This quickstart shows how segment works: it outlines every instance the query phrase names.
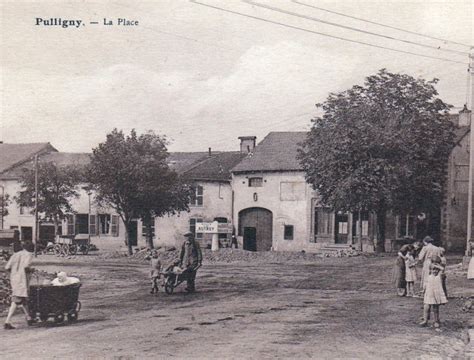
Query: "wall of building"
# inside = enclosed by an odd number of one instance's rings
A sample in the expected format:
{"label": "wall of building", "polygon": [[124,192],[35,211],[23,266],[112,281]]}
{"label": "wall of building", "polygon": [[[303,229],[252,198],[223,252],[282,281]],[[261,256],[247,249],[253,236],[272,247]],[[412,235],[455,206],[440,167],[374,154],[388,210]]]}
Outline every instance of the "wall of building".
{"label": "wall of building", "polygon": [[[243,174],[234,174],[232,184],[234,192],[234,224],[238,225],[240,211],[251,208],[263,208],[271,211],[273,216],[272,230],[273,244],[273,250],[282,251],[316,251],[323,244],[310,242],[311,230],[311,199],[315,197],[315,193],[305,181],[303,172],[269,172],[267,173]],[[293,240],[284,240],[284,225],[292,225],[294,229]],[[261,187],[255,187],[249,186],[249,178],[262,177],[263,181]]]}
{"label": "wall of building", "polygon": [[468,185],[469,179],[469,146],[470,142],[468,133],[453,150],[449,159],[448,168],[448,172],[447,189],[445,197],[445,203],[442,210],[441,229],[441,234],[443,245],[450,250],[461,250],[465,249],[467,232]]}
{"label": "wall of building", "polygon": [[[19,206],[14,199],[22,189],[19,180],[1,180],[0,185],[4,187],[4,192],[9,195],[10,199],[8,210],[9,214],[4,219],[4,228],[9,229],[13,227],[19,229],[21,234],[21,238],[25,237],[24,228],[31,228],[32,233],[34,230],[34,216],[31,212],[32,208],[24,208],[22,214]],[[94,203],[94,195],[89,196],[86,191],[80,186],[78,187],[79,197],[71,199],[71,204],[76,214],[91,214],[95,215],[100,214],[105,214],[116,215],[112,209],[97,207]],[[119,225],[118,236],[113,236],[111,233],[107,234],[91,234],[91,241],[100,248],[119,248],[125,246],[125,227],[122,221],[118,220]],[[62,235],[67,235],[67,221],[62,221]],[[137,247],[145,244],[141,238],[139,233]]]}
{"label": "wall of building", "polygon": [[[205,222],[211,222],[216,218],[227,218],[231,223],[232,219],[232,189],[230,183],[226,182],[222,182],[200,181],[195,184],[203,187],[203,202],[202,206],[196,206],[190,205],[190,212],[182,212],[177,215],[167,216],[155,219],[155,232],[156,236],[154,242],[155,246],[180,246],[184,240],[183,234],[190,231],[190,218],[202,219]],[[210,242],[211,238],[210,234],[203,234],[201,242],[204,247]]]}

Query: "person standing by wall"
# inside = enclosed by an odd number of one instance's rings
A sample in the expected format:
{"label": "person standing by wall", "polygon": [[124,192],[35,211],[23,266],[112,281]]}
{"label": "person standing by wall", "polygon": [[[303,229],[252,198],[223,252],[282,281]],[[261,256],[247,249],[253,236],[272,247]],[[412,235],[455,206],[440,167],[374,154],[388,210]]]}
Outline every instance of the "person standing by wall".
{"label": "person standing by wall", "polygon": [[25,314],[28,325],[32,325],[32,320],[28,312],[27,304],[28,298],[29,280],[30,274],[32,270],[30,266],[33,260],[33,244],[29,243],[25,243],[22,250],[16,253],[10,258],[5,267],[6,270],[10,272],[10,279],[12,290],[12,296],[11,303],[6,320],[5,319],[4,329],[9,330],[16,328],[11,323],[11,319],[15,313],[17,306],[21,308]]}
{"label": "person standing by wall", "polygon": [[191,292],[195,292],[195,280],[197,269],[202,263],[202,253],[199,244],[195,241],[194,234],[190,232],[183,235],[186,239],[182,246],[180,257],[180,263],[182,268],[184,268],[187,274],[187,284],[186,291]]}

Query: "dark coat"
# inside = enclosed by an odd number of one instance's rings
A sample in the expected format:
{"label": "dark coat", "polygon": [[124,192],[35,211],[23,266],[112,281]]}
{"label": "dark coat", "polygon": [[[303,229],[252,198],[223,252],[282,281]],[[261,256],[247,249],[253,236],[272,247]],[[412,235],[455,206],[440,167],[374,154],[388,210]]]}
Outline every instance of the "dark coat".
{"label": "dark coat", "polygon": [[202,261],[202,254],[199,243],[195,242],[197,241],[192,241],[190,245],[188,246],[190,247],[187,252],[186,249],[186,242],[184,242],[182,246],[180,255],[180,259],[182,266],[186,268],[191,267],[197,267]]}

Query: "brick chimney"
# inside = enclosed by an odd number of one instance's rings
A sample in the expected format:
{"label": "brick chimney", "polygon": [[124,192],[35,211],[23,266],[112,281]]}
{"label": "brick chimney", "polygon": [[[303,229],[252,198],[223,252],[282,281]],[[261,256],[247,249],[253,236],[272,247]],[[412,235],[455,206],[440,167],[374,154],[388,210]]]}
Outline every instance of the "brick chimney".
{"label": "brick chimney", "polygon": [[459,113],[459,125],[460,127],[464,126],[468,126],[470,125],[471,117],[471,111],[467,109],[467,107],[465,104],[464,107]]}
{"label": "brick chimney", "polygon": [[253,152],[254,149],[256,145],[256,136],[242,136],[237,138],[240,140],[240,152],[243,153],[248,153]]}

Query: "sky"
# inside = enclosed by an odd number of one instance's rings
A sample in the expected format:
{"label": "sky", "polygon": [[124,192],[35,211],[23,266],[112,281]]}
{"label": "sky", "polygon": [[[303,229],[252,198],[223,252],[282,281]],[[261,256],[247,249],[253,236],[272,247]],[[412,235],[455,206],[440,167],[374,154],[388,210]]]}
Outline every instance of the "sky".
{"label": "sky", "polygon": [[[381,68],[427,79],[438,78],[437,90],[444,101],[455,106],[454,112],[459,111],[467,100],[468,84],[468,47],[404,32],[305,6],[290,0],[252,0],[253,4],[243,1],[206,0],[138,1],[1,1],[0,42],[0,140],[9,143],[49,142],[59,150],[67,152],[91,152],[114,127],[127,132],[135,128],[139,133],[152,130],[169,138],[169,151],[238,150],[240,136],[256,135],[259,142],[269,131],[301,131],[310,129],[312,118],[318,114],[315,104],[324,101],[330,92],[340,92],[362,82]],[[441,0],[341,1],[297,0],[313,6],[426,35],[469,45],[473,43],[473,6],[471,1]],[[37,19],[83,20],[84,26],[68,27],[36,25]],[[138,27],[117,25],[117,18],[139,21]],[[315,19],[382,35],[377,36],[319,22]],[[429,56],[423,57],[389,50],[385,48]],[[345,41],[339,38],[368,43],[372,46]],[[104,25],[104,19],[114,22],[112,26]]]}

